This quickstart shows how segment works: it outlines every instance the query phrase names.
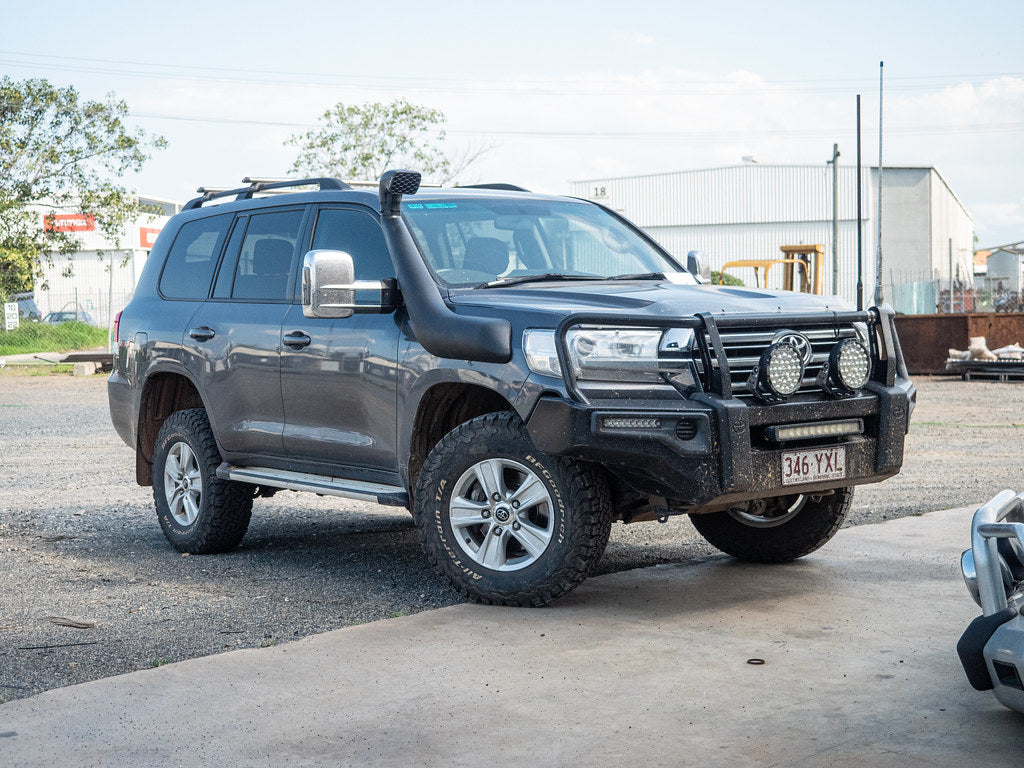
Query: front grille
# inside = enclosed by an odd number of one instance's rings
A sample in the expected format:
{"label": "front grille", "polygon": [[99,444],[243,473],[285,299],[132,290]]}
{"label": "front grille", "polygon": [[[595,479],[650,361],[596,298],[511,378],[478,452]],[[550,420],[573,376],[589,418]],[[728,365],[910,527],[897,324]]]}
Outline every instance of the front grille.
{"label": "front grille", "polygon": [[[780,332],[778,327],[770,330],[746,329],[741,327],[718,330],[727,360],[734,397],[748,397],[753,395],[746,383],[762,354]],[[835,344],[842,339],[858,337],[855,328],[851,325],[820,327],[787,327],[785,331],[794,331],[806,337],[810,341],[812,353],[805,367],[805,372],[800,392],[818,390],[815,380]]]}

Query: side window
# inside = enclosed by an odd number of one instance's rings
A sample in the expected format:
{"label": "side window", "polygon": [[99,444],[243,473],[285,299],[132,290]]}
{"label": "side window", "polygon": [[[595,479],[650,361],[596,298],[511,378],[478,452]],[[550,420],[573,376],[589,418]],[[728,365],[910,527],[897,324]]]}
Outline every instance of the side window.
{"label": "side window", "polygon": [[375,281],[395,277],[394,268],[379,223],[370,215],[348,209],[322,209],[318,216],[311,249],[329,249],[347,252],[353,257],[356,280]]}
{"label": "side window", "polygon": [[248,215],[241,215],[237,219],[229,237],[225,253],[218,271],[212,296],[216,299],[221,299],[230,297],[236,269],[237,262],[242,241],[248,221]]}
{"label": "side window", "polygon": [[208,296],[213,273],[232,218],[229,213],[195,220],[184,224],[179,231],[167,257],[159,283],[160,292],[167,298],[204,299]]}
{"label": "side window", "polygon": [[288,291],[295,263],[296,245],[304,213],[302,209],[250,215],[236,268],[231,296],[235,298],[271,301],[283,301],[289,298]]}

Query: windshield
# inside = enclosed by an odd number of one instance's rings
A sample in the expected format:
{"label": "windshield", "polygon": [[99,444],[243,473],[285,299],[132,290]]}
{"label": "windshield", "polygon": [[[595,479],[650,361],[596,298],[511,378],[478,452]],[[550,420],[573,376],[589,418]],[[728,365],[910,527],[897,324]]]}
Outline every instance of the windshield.
{"label": "windshield", "polygon": [[449,286],[503,285],[521,283],[533,276],[544,276],[537,279],[564,279],[567,275],[593,279],[681,272],[681,268],[633,229],[597,206],[583,202],[487,198],[454,198],[424,201],[407,200],[403,202],[403,213],[429,265],[441,281]]}

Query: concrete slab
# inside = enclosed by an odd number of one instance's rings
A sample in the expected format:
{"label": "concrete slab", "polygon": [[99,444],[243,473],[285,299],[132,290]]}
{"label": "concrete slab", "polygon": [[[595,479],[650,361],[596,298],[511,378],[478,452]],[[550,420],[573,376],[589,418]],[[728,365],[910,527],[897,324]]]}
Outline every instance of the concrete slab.
{"label": "concrete slab", "polygon": [[545,610],[513,610],[463,605],[336,631],[278,647],[232,652],[54,691],[0,706],[0,763],[15,766],[64,766],[529,765],[873,766],[1017,765],[1024,745],[1024,717],[1001,707],[990,694],[970,690],[955,655],[955,639],[978,610],[968,598],[958,572],[958,553],[967,545],[971,508],[844,530],[826,549],[788,566],[751,566],[722,558],[598,577]]}

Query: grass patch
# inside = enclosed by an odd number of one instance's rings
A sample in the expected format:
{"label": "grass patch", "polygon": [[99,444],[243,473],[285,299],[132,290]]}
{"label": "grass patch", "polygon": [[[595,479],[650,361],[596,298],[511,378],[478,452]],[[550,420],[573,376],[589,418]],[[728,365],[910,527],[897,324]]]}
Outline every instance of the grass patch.
{"label": "grass patch", "polygon": [[156,668],[171,663],[170,659],[160,658],[155,658],[150,663],[150,668]]}
{"label": "grass patch", "polygon": [[[8,365],[0,369],[0,376],[39,377],[54,375],[71,375],[73,372],[73,364],[52,364],[54,365],[32,363],[24,365]],[[2,407],[19,407],[21,406],[9,405],[4,404]]]}
{"label": "grass patch", "polygon": [[53,325],[27,321],[8,333],[0,330],[0,356],[29,353],[69,351],[105,347],[107,342],[107,329],[98,328],[79,322],[72,322]]}

